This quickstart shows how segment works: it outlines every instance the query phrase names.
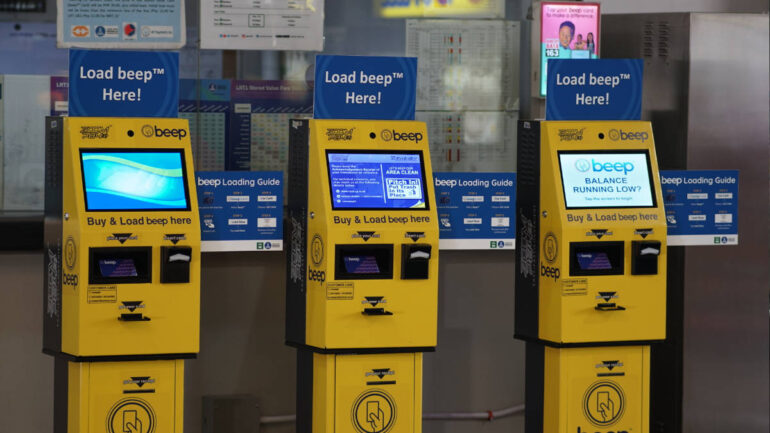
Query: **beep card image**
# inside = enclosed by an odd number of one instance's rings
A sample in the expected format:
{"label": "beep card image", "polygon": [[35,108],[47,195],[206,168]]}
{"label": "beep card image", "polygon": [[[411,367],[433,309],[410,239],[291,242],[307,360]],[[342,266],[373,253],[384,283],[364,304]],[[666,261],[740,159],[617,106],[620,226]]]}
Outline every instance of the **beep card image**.
{"label": "beep card image", "polygon": [[541,53],[541,66],[540,95],[546,97],[546,87],[548,72],[548,59],[595,59],[599,57],[600,4],[596,3],[572,3],[542,2],[541,7],[541,33],[540,37]]}
{"label": "beep card image", "polygon": [[314,119],[363,119],[386,120],[414,120],[416,99],[417,59],[412,57],[320,56],[316,56],[314,102]]}
{"label": "beep card image", "polygon": [[427,209],[424,169],[421,152],[379,153],[366,153],[362,152],[348,153],[327,151],[330,186],[332,193],[333,209]]}
{"label": "beep card image", "polygon": [[516,173],[480,173],[434,172],[434,183],[439,221],[440,249],[513,249],[515,238],[515,207]]}
{"label": "beep card image", "polygon": [[281,250],[283,235],[283,172],[235,172],[219,171],[217,172],[197,172],[196,177],[201,227],[202,251],[238,251]]}
{"label": "beep card image", "polygon": [[74,50],[70,51],[69,70],[69,115],[75,117],[178,117],[179,76],[179,54],[174,52],[107,51],[101,50]]}
{"label": "beep card image", "polygon": [[668,228],[669,245],[738,245],[738,206],[739,174],[738,170],[661,170],[661,185]]}
{"label": "beep card image", "polygon": [[650,207],[655,206],[655,197],[648,155],[647,151],[625,152],[569,152],[563,151],[558,154],[565,200],[566,209],[595,208]]}

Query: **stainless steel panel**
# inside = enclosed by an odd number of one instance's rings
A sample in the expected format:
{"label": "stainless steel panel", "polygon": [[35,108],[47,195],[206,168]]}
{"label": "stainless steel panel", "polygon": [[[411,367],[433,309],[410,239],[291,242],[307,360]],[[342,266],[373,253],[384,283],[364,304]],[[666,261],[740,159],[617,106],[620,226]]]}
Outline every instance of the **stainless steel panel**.
{"label": "stainless steel panel", "polygon": [[692,14],[690,48],[688,169],[720,168],[740,170],[740,192],[739,215],[740,245],[735,247],[707,247],[689,248],[686,255],[684,345],[684,380],[683,411],[685,432],[766,432],[770,431],[769,406],[768,358],[770,337],[768,329],[768,282],[770,278],[768,263],[768,145],[770,141],[768,70],[768,15],[716,14]]}

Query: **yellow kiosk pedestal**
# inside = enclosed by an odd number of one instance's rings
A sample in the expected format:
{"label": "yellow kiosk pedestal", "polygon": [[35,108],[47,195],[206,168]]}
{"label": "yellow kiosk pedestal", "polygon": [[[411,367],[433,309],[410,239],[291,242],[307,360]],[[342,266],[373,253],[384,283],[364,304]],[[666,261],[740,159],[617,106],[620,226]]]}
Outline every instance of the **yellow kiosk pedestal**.
{"label": "yellow kiosk pedestal", "polygon": [[527,341],[526,433],[645,433],[649,432],[649,398],[650,344],[665,339],[666,297],[666,223],[652,132],[649,122],[582,122],[524,121],[519,124],[517,186],[517,259],[515,337]]}
{"label": "yellow kiosk pedestal", "polygon": [[200,274],[200,230],[188,122],[180,119],[104,118],[52,118],[47,119],[45,217],[44,352],[55,357],[55,433],[139,433],[182,432],[183,359],[194,357],[199,348]]}
{"label": "yellow kiosk pedestal", "polygon": [[297,432],[417,433],[421,431],[422,352],[433,350],[436,344],[438,272],[438,227],[427,134],[424,122],[401,121],[297,120],[291,122],[287,242],[287,344],[299,348]]}

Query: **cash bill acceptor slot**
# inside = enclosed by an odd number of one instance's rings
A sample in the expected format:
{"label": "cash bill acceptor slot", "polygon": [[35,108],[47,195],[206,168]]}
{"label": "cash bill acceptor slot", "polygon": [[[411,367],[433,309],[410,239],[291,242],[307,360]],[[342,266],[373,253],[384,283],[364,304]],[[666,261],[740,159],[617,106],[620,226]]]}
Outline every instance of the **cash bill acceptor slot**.
{"label": "cash bill acceptor slot", "polygon": [[298,432],[421,432],[422,352],[433,350],[436,344],[438,271],[438,228],[425,123],[409,121],[295,120],[290,122],[289,208],[286,234],[289,247],[287,261],[287,344],[298,348]]}
{"label": "cash bill acceptor slot", "polygon": [[186,120],[151,118],[70,118],[52,117],[47,119],[45,214],[44,352],[55,357],[55,432],[104,432],[119,433],[182,432],[183,359],[194,357],[199,349],[200,269],[200,231],[188,124]]}
{"label": "cash bill acceptor slot", "polygon": [[525,121],[519,124],[518,159],[515,336],[527,342],[526,433],[649,432],[649,380],[650,344],[665,339],[666,297],[666,225],[652,130],[649,122],[629,121],[605,122]]}

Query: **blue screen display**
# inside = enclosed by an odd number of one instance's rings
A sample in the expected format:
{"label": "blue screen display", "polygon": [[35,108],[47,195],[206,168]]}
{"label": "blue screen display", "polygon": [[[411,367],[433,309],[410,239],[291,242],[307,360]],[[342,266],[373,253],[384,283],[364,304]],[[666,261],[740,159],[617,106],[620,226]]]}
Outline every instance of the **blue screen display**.
{"label": "blue screen display", "polygon": [[81,159],[87,211],[126,210],[188,210],[189,206],[182,151],[159,152],[155,151],[139,152],[81,151]]}
{"label": "blue screen display", "polygon": [[327,156],[333,209],[427,209],[426,196],[422,166],[421,153],[345,153],[329,152]]}
{"label": "blue screen display", "polygon": [[559,158],[565,199],[567,208],[654,207],[655,205],[648,156],[647,152],[603,153],[569,153],[559,152]]}

